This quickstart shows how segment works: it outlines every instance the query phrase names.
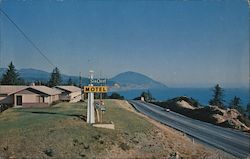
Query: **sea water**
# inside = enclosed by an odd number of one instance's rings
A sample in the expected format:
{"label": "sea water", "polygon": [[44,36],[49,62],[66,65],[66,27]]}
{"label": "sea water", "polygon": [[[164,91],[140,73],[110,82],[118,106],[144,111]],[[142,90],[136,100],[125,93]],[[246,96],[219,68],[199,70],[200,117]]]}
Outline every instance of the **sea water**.
{"label": "sea water", "polygon": [[[149,91],[156,100],[160,100],[161,101],[166,100],[180,96],[184,96],[191,97],[197,100],[203,105],[208,105],[210,99],[212,98],[213,94],[212,88],[168,88],[164,89],[156,89],[136,90],[122,91],[118,92],[119,94],[123,96],[127,99],[133,99],[139,96],[144,91]],[[224,104],[227,106],[234,97],[235,96],[240,97],[241,101],[241,105],[246,108],[247,103],[249,103],[250,96],[249,91],[249,89],[245,88],[227,88],[223,89],[223,99],[225,100]]]}

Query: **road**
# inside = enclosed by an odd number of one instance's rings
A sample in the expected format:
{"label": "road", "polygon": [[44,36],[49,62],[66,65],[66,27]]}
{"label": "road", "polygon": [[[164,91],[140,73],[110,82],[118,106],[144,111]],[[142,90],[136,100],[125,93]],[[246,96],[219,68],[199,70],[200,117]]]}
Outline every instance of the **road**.
{"label": "road", "polygon": [[230,129],[221,127],[208,123],[192,119],[171,111],[170,112],[164,111],[164,109],[160,107],[153,104],[133,100],[128,102],[133,105],[138,111],[164,124],[174,128],[183,132],[197,139],[210,145],[220,149],[233,155],[240,158],[246,158],[250,157],[250,136],[244,133]]}

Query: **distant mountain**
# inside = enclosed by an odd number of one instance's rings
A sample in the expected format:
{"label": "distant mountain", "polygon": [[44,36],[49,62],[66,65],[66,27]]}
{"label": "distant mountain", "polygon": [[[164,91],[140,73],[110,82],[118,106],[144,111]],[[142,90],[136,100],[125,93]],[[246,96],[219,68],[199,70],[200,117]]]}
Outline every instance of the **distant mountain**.
{"label": "distant mountain", "polygon": [[[36,69],[28,68],[27,69],[23,69],[17,70],[19,74],[25,81],[29,82],[33,82],[38,81],[47,82],[49,80],[51,73],[44,71]],[[62,74],[61,76],[62,78],[63,83],[66,83],[70,77],[72,80],[72,81],[78,85],[79,83],[79,77],[77,76],[71,76]],[[86,78],[82,78],[82,84],[85,85],[88,83],[88,79]],[[8,69],[4,68],[0,68],[0,77],[1,77],[3,73]]]}
{"label": "distant mountain", "polygon": [[[165,85],[150,78],[142,74],[130,71],[128,72],[121,73],[110,79],[108,81],[107,85],[110,86],[113,91],[136,90],[147,89],[157,89],[166,88],[166,85]],[[51,73],[44,71],[36,69],[28,68],[23,69],[17,70],[22,78],[26,81],[28,82],[32,82],[39,81],[46,82],[49,80]],[[62,74],[62,79],[63,83],[67,82],[70,77],[74,83],[79,84],[79,76],[70,76]],[[86,85],[89,83],[89,79],[83,77],[82,80],[82,85]],[[0,78],[7,69],[5,68],[0,68]]]}
{"label": "distant mountain", "polygon": [[167,88],[167,86],[161,83],[150,78],[145,75],[138,73],[130,71],[122,73],[121,73],[114,77],[110,79],[110,80],[114,82],[117,87],[117,89],[124,90],[130,90],[147,89],[162,89]]}
{"label": "distant mountain", "polygon": [[18,70],[19,73],[22,78],[27,81],[48,81],[50,77],[50,73],[49,73],[45,71],[38,70],[36,69],[29,68],[27,69],[22,69]]}

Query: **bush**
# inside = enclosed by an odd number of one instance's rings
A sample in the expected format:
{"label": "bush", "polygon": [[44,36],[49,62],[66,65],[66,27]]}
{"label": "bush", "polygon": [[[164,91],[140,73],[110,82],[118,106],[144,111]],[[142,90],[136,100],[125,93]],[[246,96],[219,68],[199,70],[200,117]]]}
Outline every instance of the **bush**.
{"label": "bush", "polygon": [[115,92],[113,93],[108,97],[111,99],[117,99],[124,100],[124,97],[119,94],[120,93]]}
{"label": "bush", "polygon": [[46,149],[44,152],[47,156],[52,157],[54,156],[54,153],[52,149]]}
{"label": "bush", "polygon": [[250,125],[250,120],[245,117],[240,115],[240,116],[237,117],[238,120],[243,123],[247,126],[249,127]]}
{"label": "bush", "polygon": [[0,112],[2,112],[6,110],[8,110],[6,109],[13,107],[10,105],[4,104],[0,104]]}
{"label": "bush", "polygon": [[62,102],[58,100],[59,101],[53,101],[51,105],[52,106],[56,105]]}
{"label": "bush", "polygon": [[128,145],[125,143],[121,143],[119,147],[123,150],[126,151],[130,149],[129,145]]}

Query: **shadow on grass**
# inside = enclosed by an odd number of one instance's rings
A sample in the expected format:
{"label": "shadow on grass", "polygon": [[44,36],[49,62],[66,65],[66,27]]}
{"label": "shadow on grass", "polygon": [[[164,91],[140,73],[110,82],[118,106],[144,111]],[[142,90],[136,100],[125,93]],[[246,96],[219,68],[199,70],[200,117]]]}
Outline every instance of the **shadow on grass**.
{"label": "shadow on grass", "polygon": [[62,113],[50,112],[44,112],[40,111],[42,112],[38,111],[24,111],[22,112],[36,114],[40,114],[55,115],[59,115],[73,117],[77,117],[77,118],[86,122],[87,121],[87,117],[83,115],[75,114],[66,114]]}

